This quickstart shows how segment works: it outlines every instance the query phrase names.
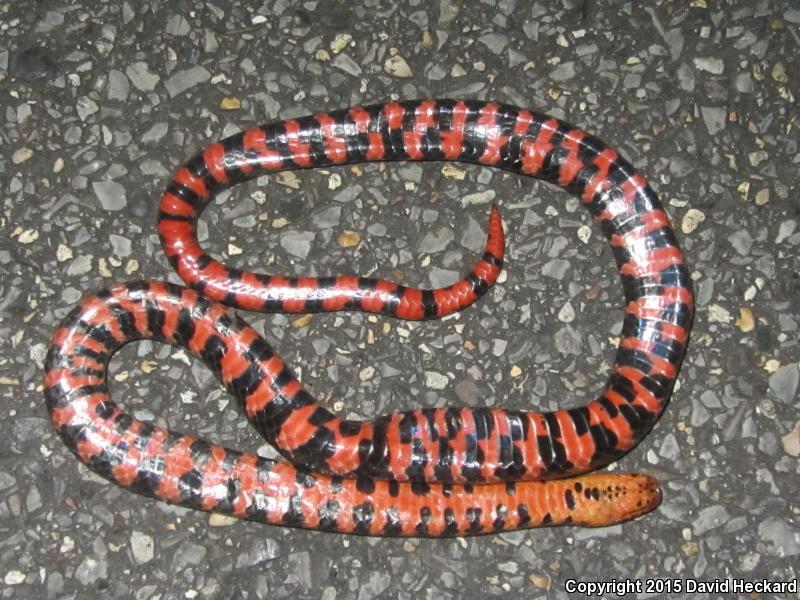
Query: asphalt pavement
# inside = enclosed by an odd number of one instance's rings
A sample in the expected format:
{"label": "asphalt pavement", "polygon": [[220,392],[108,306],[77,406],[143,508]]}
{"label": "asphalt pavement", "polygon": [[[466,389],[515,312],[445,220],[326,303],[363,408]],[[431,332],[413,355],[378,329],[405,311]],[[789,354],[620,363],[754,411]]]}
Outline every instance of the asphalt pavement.
{"label": "asphalt pavement", "polygon": [[[644,587],[625,597],[647,598],[693,581],[796,582],[800,551],[800,415],[798,411],[800,292],[800,223],[798,129],[800,6],[789,0],[639,3],[590,0],[437,2],[112,2],[0,2],[0,105],[2,109],[0,286],[0,598],[272,599],[563,598],[578,583],[628,581]],[[372,539],[230,521],[148,500],[106,483],[78,463],[51,429],[42,394],[42,365],[51,331],[83,293],[114,281],[150,278],[178,281],[160,249],[154,225],[160,195],[175,167],[210,142],[257,123],[372,102],[423,97],[494,99],[543,111],[583,127],[618,149],[643,171],[665,204],[689,262],[699,303],[691,343],[673,400],[650,435],[613,468],[646,472],[661,480],[666,498],[656,513],[606,529],[557,528],[451,540]],[[507,267],[500,283],[474,306],[446,320],[410,323],[360,314],[245,315],[281,353],[313,393],[340,414],[368,418],[405,408],[457,404],[549,409],[580,405],[601,390],[622,323],[621,290],[609,248],[577,200],[551,186],[475,165],[408,164],[339,167],[265,177],[223,193],[201,219],[200,236],[212,253],[239,267],[289,274],[361,273],[432,287],[451,283],[481,252],[489,206],[496,201],[508,225]],[[169,346],[145,342],[126,346],[111,362],[113,396],[138,417],[231,446],[272,455],[204,365]]]}

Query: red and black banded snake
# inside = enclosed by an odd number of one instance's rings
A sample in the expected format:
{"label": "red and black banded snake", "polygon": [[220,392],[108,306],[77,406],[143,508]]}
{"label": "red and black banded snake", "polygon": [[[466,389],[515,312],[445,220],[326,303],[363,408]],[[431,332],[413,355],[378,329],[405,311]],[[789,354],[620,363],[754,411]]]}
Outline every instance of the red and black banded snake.
{"label": "red and black banded snake", "polygon": [[[670,397],[688,342],[694,306],[689,275],[669,220],[643,176],[616,152],[594,137],[548,115],[492,102],[429,100],[359,107],[256,127],[211,145],[178,169],[162,198],[157,228],[168,259],[191,289],[159,282],[118,283],[85,298],[57,328],[46,359],[45,392],[54,427],[79,459],[112,482],[142,494],[182,505],[270,523],[372,535],[435,536],[472,534],[569,523],[592,526],[614,524],[647,512],[660,503],[662,493],[655,479],[639,474],[589,473],[621,457],[649,432]],[[621,276],[625,298],[625,315],[621,339],[609,379],[599,398],[581,407],[545,413],[481,408],[415,409],[366,421],[344,420],[316,402],[263,339],[224,304],[246,310],[298,313],[359,309],[405,319],[437,318],[468,306],[491,287],[503,266],[504,238],[498,211],[492,208],[486,251],[469,273],[454,285],[432,291],[410,288],[386,281],[353,277],[282,277],[239,271],[214,260],[198,245],[196,222],[217,191],[269,172],[371,161],[458,160],[492,166],[553,183],[579,196],[609,240]],[[107,364],[111,355],[126,342],[147,337],[184,347],[204,362],[240,402],[249,420],[290,462],[264,459],[141,422],[123,411],[107,394]]]}

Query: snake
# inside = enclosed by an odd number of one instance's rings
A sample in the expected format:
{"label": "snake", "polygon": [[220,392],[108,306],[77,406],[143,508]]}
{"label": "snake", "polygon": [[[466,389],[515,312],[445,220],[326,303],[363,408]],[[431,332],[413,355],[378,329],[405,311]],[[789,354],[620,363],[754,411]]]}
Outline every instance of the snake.
{"label": "snake", "polygon": [[[658,507],[663,495],[656,478],[639,473],[593,472],[619,459],[647,435],[669,401],[688,344],[694,305],[690,275],[668,216],[643,175],[615,150],[587,132],[545,114],[496,102],[430,99],[361,106],[256,126],[212,144],[178,168],[161,199],[157,226],[164,253],[187,287],[156,281],[117,283],[85,296],[56,328],[45,361],[44,394],[54,429],[79,460],[107,480],[139,494],[183,506],[271,524],[375,536],[448,537],[555,525],[606,526],[634,519]],[[219,191],[268,173],[378,161],[457,161],[494,167],[554,184],[580,198],[608,240],[620,275],[624,296],[624,318],[615,360],[600,396],[582,406],[546,412],[477,407],[421,408],[361,421],[341,418],[314,399],[270,345],[232,309],[288,313],[362,311],[411,320],[438,318],[466,308],[491,288],[503,267],[505,240],[499,210],[492,206],[484,253],[468,273],[451,286],[435,289],[412,288],[386,280],[354,276],[292,277],[242,271],[215,260],[199,245],[197,219]],[[139,421],[110,399],[107,363],[120,346],[138,339],[151,339],[182,347],[205,364],[237,400],[251,425],[283,455],[274,460]]]}

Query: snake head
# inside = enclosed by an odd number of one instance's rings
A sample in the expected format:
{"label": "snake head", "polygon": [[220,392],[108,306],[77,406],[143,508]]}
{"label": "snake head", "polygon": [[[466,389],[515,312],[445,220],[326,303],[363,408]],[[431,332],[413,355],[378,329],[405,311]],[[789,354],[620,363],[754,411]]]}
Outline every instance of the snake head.
{"label": "snake head", "polygon": [[606,526],[624,522],[648,513],[660,505],[663,495],[657,480],[647,475],[627,473],[596,473],[571,480],[575,507],[573,520],[575,524],[591,527]]}

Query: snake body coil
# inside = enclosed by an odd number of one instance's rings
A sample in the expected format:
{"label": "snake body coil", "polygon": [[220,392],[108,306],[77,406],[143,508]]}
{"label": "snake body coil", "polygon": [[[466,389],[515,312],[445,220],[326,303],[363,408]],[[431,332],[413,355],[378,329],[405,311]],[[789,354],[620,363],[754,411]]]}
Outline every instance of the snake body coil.
{"label": "snake body coil", "polygon": [[[355,108],[257,127],[212,145],[180,168],[161,200],[158,229],[167,257],[192,290],[158,282],[120,283],[84,299],[55,332],[46,362],[45,391],[53,423],[63,439],[85,464],[117,484],[165,501],[272,523],[375,535],[441,536],[480,533],[553,524],[605,525],[633,518],[657,506],[662,494],[653,478],[632,474],[583,474],[612,462],[638,443],[657,420],[669,398],[689,338],[693,301],[688,273],[668,219],[645,179],[620,155],[595,138],[552,117],[496,103],[426,100]],[[230,269],[209,256],[197,243],[196,221],[217,191],[241,181],[274,171],[381,160],[456,160],[493,166],[554,183],[578,196],[599,223],[614,252],[625,294],[625,318],[618,352],[607,384],[597,400],[576,408],[543,413],[492,409],[452,408],[413,410],[364,421],[343,420],[315,402],[261,337],[219,302],[247,310],[290,312],[361,310],[413,320],[443,316],[471,304],[494,283],[502,267],[504,243],[499,214],[493,208],[485,253],[464,278],[446,289],[420,290],[381,280],[354,277],[286,278]],[[271,461],[142,423],[121,410],[107,395],[107,360],[121,344],[146,337],[182,346],[205,362],[240,401],[249,420],[291,463]]]}

